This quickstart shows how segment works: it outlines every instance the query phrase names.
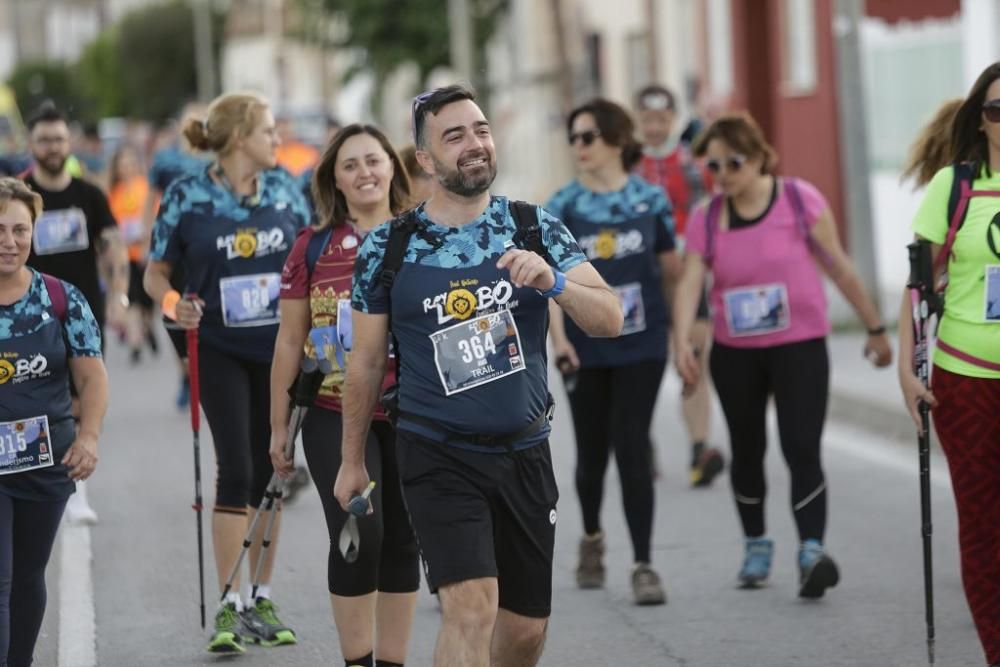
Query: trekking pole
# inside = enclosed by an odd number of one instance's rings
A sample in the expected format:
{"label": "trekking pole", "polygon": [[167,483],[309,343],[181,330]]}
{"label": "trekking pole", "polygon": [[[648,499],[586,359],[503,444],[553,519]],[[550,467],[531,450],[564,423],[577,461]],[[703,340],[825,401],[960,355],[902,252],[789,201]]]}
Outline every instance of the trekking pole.
{"label": "trekking pole", "polygon": [[[928,327],[931,315],[938,311],[938,303],[934,288],[930,242],[926,241],[917,241],[908,245],[910,266],[910,273],[908,284],[913,312],[914,348],[914,370],[925,388],[929,388],[929,344]],[[929,664],[935,664],[935,635],[933,601],[933,580],[931,543],[932,531],[930,472],[930,406],[921,399],[919,406],[921,421],[921,433],[918,438],[923,555],[926,629],[928,657]]]}
{"label": "trekking pole", "polygon": [[[319,364],[314,360],[307,358],[302,361],[301,371],[295,383],[291,389],[294,405],[289,418],[290,429],[289,438],[285,446],[285,456],[289,459],[294,446],[294,440],[301,428],[307,409],[312,403],[329,366]],[[262,514],[274,512],[283,490],[283,482],[276,472],[269,481],[260,504],[255,511],[243,541],[241,551],[233,565],[219,601],[224,602],[238,573],[243,560],[253,542],[253,537]],[[269,545],[271,528],[274,520],[273,515],[268,517],[268,525],[262,545],[264,549],[254,574],[252,596],[255,597],[262,564],[266,557],[266,549]]]}
{"label": "trekking pole", "polygon": [[201,626],[204,630],[206,624],[205,611],[204,567],[204,555],[202,514],[203,504],[201,482],[200,447],[200,403],[199,358],[198,351],[199,347],[198,328],[193,328],[186,331],[190,396],[190,415],[193,439],[195,490],[195,501],[192,507],[196,514],[197,539],[199,574],[200,612]]}
{"label": "trekking pole", "polygon": [[357,524],[358,518],[363,516],[367,513],[369,505],[369,498],[377,483],[372,479],[361,494],[351,498],[348,504],[348,517],[341,531],[339,538],[339,545],[342,556],[348,564],[354,563],[358,558],[360,551],[360,534]]}

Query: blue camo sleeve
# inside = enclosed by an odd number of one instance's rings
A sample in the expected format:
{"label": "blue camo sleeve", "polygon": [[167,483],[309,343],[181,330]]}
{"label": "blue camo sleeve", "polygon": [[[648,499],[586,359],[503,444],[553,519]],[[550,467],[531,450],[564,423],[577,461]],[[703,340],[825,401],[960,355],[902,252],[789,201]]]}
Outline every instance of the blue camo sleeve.
{"label": "blue camo sleeve", "polygon": [[667,252],[676,248],[675,223],[672,204],[662,188],[654,187],[651,191],[651,207],[660,223],[656,226],[655,251],[659,253]]}
{"label": "blue camo sleeve", "polygon": [[180,261],[181,254],[177,232],[186,198],[183,186],[183,181],[179,180],[173,182],[167,189],[161,200],[157,217],[152,230],[149,258],[152,261],[165,261],[174,264]]}
{"label": "blue camo sleeve", "polygon": [[101,333],[95,317],[87,301],[78,288],[62,280],[67,299],[67,316],[63,327],[70,350],[70,357],[102,357],[101,344]]}
{"label": "blue camo sleeve", "polygon": [[545,210],[539,207],[538,212],[540,226],[542,230],[543,241],[551,260],[559,271],[564,273],[587,260],[573,236],[563,223]]}
{"label": "blue camo sleeve", "polygon": [[352,308],[360,312],[371,314],[385,314],[389,312],[389,295],[379,278],[388,238],[389,224],[383,224],[370,232],[364,240],[358,251],[355,263],[352,290]]}
{"label": "blue camo sleeve", "polygon": [[564,212],[566,201],[565,193],[566,189],[565,188],[555,192],[544,205],[543,209],[553,217],[560,220],[564,219]]}
{"label": "blue camo sleeve", "polygon": [[299,229],[306,227],[310,224],[312,216],[310,206],[302,188],[301,180],[289,175],[285,177],[286,182],[285,187],[288,193],[293,214],[299,223]]}

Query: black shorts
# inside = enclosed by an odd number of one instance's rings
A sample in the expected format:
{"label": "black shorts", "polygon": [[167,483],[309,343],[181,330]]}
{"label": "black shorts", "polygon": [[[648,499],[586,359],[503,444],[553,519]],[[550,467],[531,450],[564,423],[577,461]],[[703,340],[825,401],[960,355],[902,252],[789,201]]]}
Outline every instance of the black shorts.
{"label": "black shorts", "polygon": [[187,359],[187,354],[186,331],[180,328],[173,322],[164,317],[164,325],[170,341],[175,350],[177,357],[181,360]]}
{"label": "black shorts", "polygon": [[145,309],[152,309],[154,304],[151,298],[146,292],[143,286],[143,278],[145,265],[135,262],[130,262],[130,279],[128,292],[128,296],[130,303],[140,306]]}
{"label": "black shorts", "polygon": [[472,579],[494,577],[498,579],[500,608],[528,617],[547,618],[551,613],[552,570],[558,491],[554,476],[548,441],[517,452],[479,453],[440,444],[405,430],[397,432],[397,455],[404,496],[432,592],[445,585]]}

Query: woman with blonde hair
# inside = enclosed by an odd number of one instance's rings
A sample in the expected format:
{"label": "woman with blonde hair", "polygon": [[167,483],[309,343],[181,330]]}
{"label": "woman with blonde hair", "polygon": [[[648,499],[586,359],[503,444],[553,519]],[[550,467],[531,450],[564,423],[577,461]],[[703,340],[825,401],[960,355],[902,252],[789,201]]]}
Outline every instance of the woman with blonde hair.
{"label": "woman with blonde hair", "polygon": [[[216,159],[207,168],[175,179],[164,194],[153,231],[152,245],[144,279],[145,289],[183,329],[199,329],[199,369],[202,407],[212,433],[217,462],[216,495],[212,524],[216,566],[221,590],[242,548],[250,508],[258,507],[273,471],[269,455],[270,366],[279,319],[278,302],[281,269],[300,229],[309,223],[309,210],[296,182],[283,170],[275,169],[278,142],[274,118],[266,102],[253,94],[226,94],[210,105],[206,120],[190,119],[183,132],[195,150],[214,152]],[[244,652],[243,635],[267,646],[296,642],[295,634],[278,620],[269,587],[280,523],[277,518],[256,598],[243,601],[239,595],[239,573],[216,616],[214,632],[207,648],[212,653]],[[258,533],[251,538],[250,571],[255,572],[260,557],[265,522],[260,522]],[[185,270],[186,282],[183,299],[170,285],[170,275],[178,262]]]}
{"label": "woman with blonde hair", "polygon": [[[271,454],[276,470],[285,477],[293,474],[292,462],[283,456],[287,439],[288,403],[280,394],[294,379],[304,354],[316,357],[316,347],[308,333],[326,328],[334,345],[323,347],[335,370],[325,378],[314,408],[308,413],[303,426],[303,448],[322,503],[329,531],[328,586],[341,649],[347,665],[361,667],[391,667],[404,664],[419,584],[419,564],[416,545],[401,492],[395,450],[395,433],[381,407],[372,416],[366,448],[366,467],[376,484],[371,497],[374,513],[357,521],[359,550],[341,549],[340,536],[348,517],[331,493],[341,463],[340,446],[343,423],[341,400],[351,344],[351,288],[358,248],[368,231],[401,213],[410,203],[410,185],[406,170],[383,132],[370,125],[353,124],[342,129],[327,147],[314,174],[312,186],[320,221],[304,231],[291,251],[282,274],[281,308],[282,314],[272,367]],[[390,357],[384,384],[389,387],[395,380],[395,359]]]}

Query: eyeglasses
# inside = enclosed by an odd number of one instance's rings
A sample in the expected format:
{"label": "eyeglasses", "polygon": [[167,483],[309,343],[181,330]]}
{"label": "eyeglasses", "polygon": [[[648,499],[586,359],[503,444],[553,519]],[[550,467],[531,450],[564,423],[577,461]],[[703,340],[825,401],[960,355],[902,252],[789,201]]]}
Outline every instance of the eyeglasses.
{"label": "eyeglasses", "polygon": [[992,100],[984,104],[982,108],[983,114],[987,121],[991,123],[1000,123],[1000,99]]}
{"label": "eyeglasses", "polygon": [[738,172],[743,166],[747,160],[747,156],[740,154],[732,154],[723,161],[716,159],[710,159],[706,161],[706,167],[712,174],[718,174],[723,171],[723,168],[731,172]]}
{"label": "eyeglasses", "polygon": [[590,146],[597,138],[601,136],[601,131],[595,129],[574,133],[570,133],[568,136],[568,142],[571,146],[576,144],[577,139],[581,140],[584,146]]}
{"label": "eyeglasses", "polygon": [[427,91],[414,97],[412,103],[412,121],[414,138],[415,142],[418,141],[422,130],[423,120],[422,105],[433,95],[434,91]]}

